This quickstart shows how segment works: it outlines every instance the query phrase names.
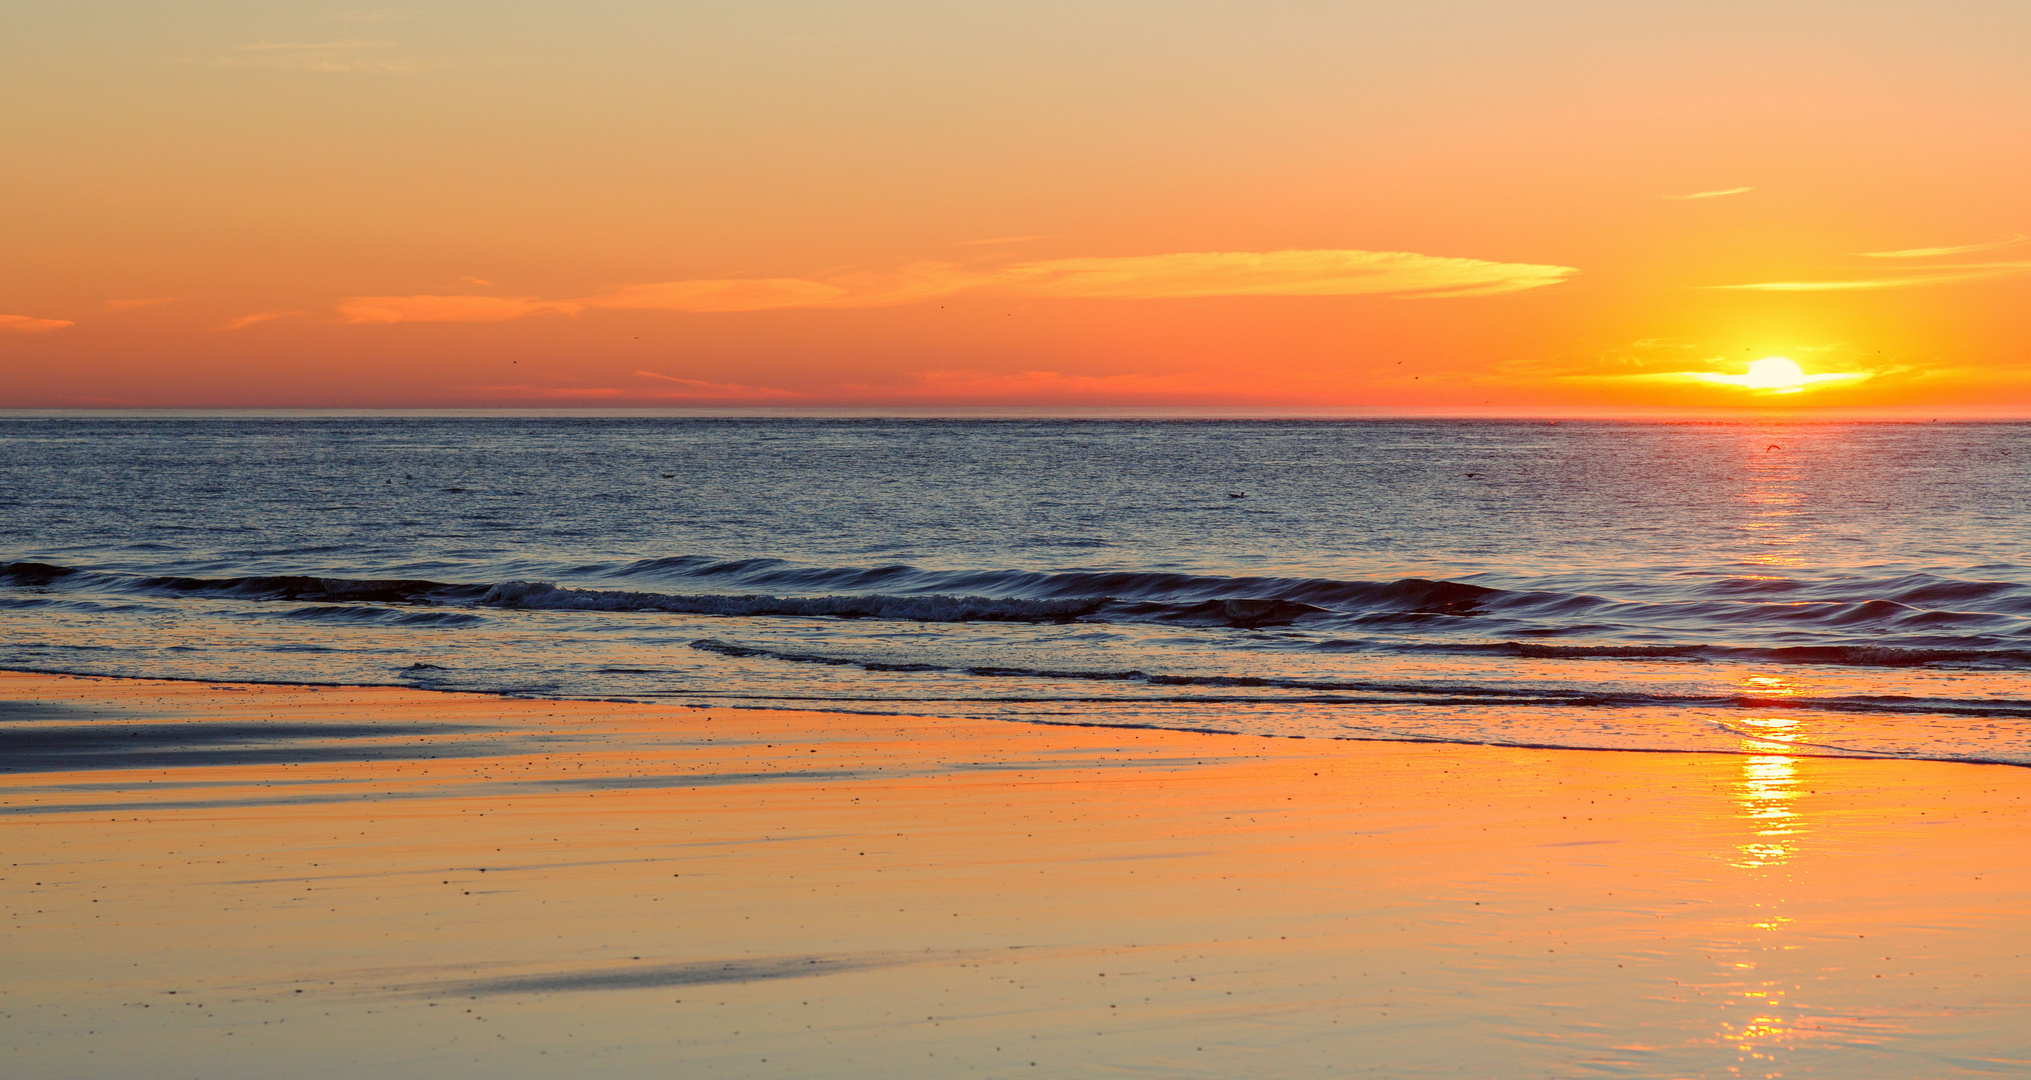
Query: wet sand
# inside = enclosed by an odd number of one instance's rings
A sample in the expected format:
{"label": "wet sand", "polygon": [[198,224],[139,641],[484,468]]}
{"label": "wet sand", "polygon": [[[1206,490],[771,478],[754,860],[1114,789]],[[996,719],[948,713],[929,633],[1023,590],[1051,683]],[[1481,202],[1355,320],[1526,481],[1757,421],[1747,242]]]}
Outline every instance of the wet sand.
{"label": "wet sand", "polygon": [[510,699],[404,690],[245,686],[0,674],[0,1059],[19,1077],[625,1076],[662,1075],[1943,1077],[2031,1071],[2031,770],[1945,763],[1275,739],[1132,729]]}

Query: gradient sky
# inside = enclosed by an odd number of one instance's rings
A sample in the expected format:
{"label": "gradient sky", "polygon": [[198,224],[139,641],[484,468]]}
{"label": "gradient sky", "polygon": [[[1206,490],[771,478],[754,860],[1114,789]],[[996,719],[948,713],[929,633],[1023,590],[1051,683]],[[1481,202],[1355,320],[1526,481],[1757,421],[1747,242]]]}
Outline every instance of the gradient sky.
{"label": "gradient sky", "polygon": [[[1783,406],[2031,409],[2031,5],[2019,0],[1776,2],[1208,0],[452,3],[380,8],[248,0],[195,4],[14,0],[0,29],[0,407],[177,406],[1135,405],[1567,409]],[[1772,354],[1831,378],[1782,394],[1728,381]]]}

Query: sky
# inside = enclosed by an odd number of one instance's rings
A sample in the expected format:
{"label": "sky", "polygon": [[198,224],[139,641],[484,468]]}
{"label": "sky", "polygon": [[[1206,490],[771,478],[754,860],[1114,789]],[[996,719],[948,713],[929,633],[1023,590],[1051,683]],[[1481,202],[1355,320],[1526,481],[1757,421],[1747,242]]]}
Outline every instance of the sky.
{"label": "sky", "polygon": [[0,407],[1257,407],[1439,410],[1905,409],[2031,412],[2031,7],[2022,0],[1634,3],[1623,0],[1088,0],[500,1],[377,7],[239,0],[193,4],[12,0],[0,26]]}

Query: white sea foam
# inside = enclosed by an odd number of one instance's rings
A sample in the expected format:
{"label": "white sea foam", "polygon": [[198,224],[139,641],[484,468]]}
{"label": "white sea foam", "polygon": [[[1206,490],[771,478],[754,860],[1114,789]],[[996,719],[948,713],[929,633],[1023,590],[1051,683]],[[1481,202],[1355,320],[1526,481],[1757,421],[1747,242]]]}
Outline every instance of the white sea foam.
{"label": "white sea foam", "polygon": [[477,601],[482,605],[527,610],[644,612],[739,616],[855,617],[926,621],[1055,621],[1092,613],[1104,603],[1104,598],[1022,599],[935,595],[914,596],[872,595],[797,597],[698,594],[691,595],[564,588],[545,582],[510,581],[494,585]]}

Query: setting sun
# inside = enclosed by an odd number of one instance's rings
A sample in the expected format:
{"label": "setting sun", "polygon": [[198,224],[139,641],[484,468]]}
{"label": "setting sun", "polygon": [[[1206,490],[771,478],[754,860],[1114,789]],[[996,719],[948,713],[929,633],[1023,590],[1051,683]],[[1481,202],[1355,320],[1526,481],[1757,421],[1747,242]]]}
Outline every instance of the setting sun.
{"label": "setting sun", "polygon": [[1742,374],[1726,374],[1711,372],[1681,372],[1664,374],[1658,379],[1720,385],[1762,394],[1791,394],[1827,386],[1857,383],[1871,378],[1874,373],[1865,371],[1807,373],[1799,363],[1787,357],[1771,356],[1751,361]]}
{"label": "setting sun", "polygon": [[1768,357],[1751,362],[1740,384],[1748,388],[1774,390],[1788,392],[1797,391],[1807,384],[1809,377],[1795,361],[1784,357]]}

